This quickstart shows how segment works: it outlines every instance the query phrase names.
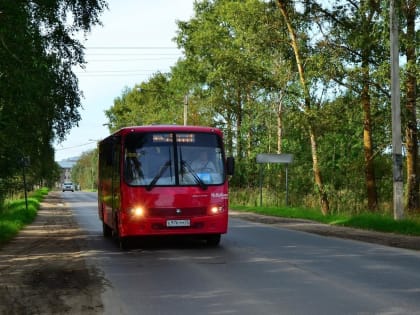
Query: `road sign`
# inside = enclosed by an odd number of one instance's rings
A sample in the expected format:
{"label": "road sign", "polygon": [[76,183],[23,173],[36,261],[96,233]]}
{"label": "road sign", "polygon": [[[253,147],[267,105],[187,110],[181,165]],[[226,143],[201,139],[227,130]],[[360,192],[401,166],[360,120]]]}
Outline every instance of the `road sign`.
{"label": "road sign", "polygon": [[[293,161],[293,154],[281,154],[261,153],[263,154],[258,154],[256,158],[256,162],[261,164],[264,163],[271,163],[286,164],[286,207],[288,204],[288,165],[292,163]],[[261,166],[260,168],[260,206],[262,206],[262,192],[263,172]]]}
{"label": "road sign", "polygon": [[258,154],[256,158],[256,162],[259,163],[274,163],[289,164],[293,162],[293,154],[274,154],[265,153],[261,154]]}

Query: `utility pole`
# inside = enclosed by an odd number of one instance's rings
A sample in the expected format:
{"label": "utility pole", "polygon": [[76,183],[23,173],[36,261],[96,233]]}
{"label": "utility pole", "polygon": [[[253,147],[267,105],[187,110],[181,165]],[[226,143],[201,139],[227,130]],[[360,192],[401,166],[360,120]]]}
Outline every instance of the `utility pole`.
{"label": "utility pole", "polygon": [[399,49],[398,26],[398,17],[395,11],[395,7],[397,0],[390,0],[390,31],[391,53],[391,94],[392,116],[392,146],[393,168],[393,197],[394,219],[399,220],[403,218],[403,186],[402,163],[402,151],[401,128],[400,88],[399,67]]}

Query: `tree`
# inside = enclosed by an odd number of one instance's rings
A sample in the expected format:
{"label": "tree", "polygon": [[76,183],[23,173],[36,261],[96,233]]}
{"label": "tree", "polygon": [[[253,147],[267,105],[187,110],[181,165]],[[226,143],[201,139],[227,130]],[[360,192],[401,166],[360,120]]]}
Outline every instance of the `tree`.
{"label": "tree", "polygon": [[[307,115],[311,115],[312,107],[310,94],[307,79],[305,74],[304,61],[302,58],[302,53],[299,47],[301,45],[298,41],[295,28],[293,26],[289,17],[288,9],[284,1],[278,0],[278,5],[288,29],[290,37],[291,45],[293,49],[297,66],[304,99],[304,109]],[[322,178],[318,156],[318,148],[317,138],[312,119],[308,119],[308,125],[312,156],[314,177],[320,196],[320,200],[322,212],[325,216],[329,211],[329,202]]]}
{"label": "tree", "polygon": [[[378,151],[383,150],[383,143],[389,143],[384,135],[389,135],[391,130],[388,121],[383,118],[389,109],[389,29],[385,23],[383,3],[379,1],[363,1],[358,2],[352,1],[343,1],[326,8],[313,1],[311,11],[318,22],[319,27],[324,37],[319,41],[319,45],[324,49],[324,54],[329,56],[331,66],[326,68],[326,73],[345,89],[349,89],[359,97],[363,118],[363,135],[364,167],[368,209],[374,211],[378,209],[378,196],[374,161]],[[375,144],[375,140],[382,142]],[[378,132],[375,137],[375,128]]]}
{"label": "tree", "polygon": [[162,73],[156,73],[147,81],[137,85],[132,88],[127,88],[123,91],[122,95],[114,100],[114,105],[108,110],[105,113],[111,125],[111,131],[115,131],[123,127],[133,125],[166,124],[182,124],[183,120],[183,102],[185,93],[181,90],[177,89],[170,75]]}
{"label": "tree", "polygon": [[416,107],[417,94],[416,90],[417,84],[417,79],[419,75],[416,53],[416,44],[418,48],[418,39],[415,28],[417,7],[416,0],[406,0],[400,2],[402,5],[402,11],[406,27],[406,31],[402,34],[403,50],[407,60],[405,68],[405,91],[406,95],[405,108],[405,139],[407,151],[406,161],[407,169],[407,199],[406,203],[409,211],[420,211],[419,188],[420,183],[418,165],[418,133]]}
{"label": "tree", "polygon": [[74,184],[78,184],[82,189],[87,190],[94,190],[97,188],[98,164],[98,149],[97,149],[86,152],[84,152],[79,159],[72,169],[72,177]]}
{"label": "tree", "polygon": [[[179,29],[177,39],[178,45],[185,50],[185,67],[198,84],[194,84],[193,95],[199,96],[200,112],[204,112],[214,120],[213,124],[223,130],[226,136],[228,154],[236,154],[236,175],[232,180],[232,184],[247,186],[254,185],[256,166],[253,161],[257,152],[265,152],[269,149],[274,151],[281,150],[278,146],[281,134],[278,130],[282,128],[280,116],[287,110],[285,106],[279,114],[279,104],[274,105],[274,100],[281,101],[287,99],[279,97],[280,94],[286,95],[285,90],[294,79],[293,65],[287,62],[290,51],[279,18],[280,14],[275,4],[256,0],[238,1],[218,0],[220,1],[204,1],[195,5],[195,17],[187,22],[178,22]],[[273,117],[278,118],[277,123],[272,123]],[[278,129],[275,133],[269,126]],[[274,140],[278,147],[270,144]],[[265,136],[270,135],[275,134],[274,138]]]}
{"label": "tree", "polygon": [[[233,191],[242,193],[249,202],[258,184],[258,169],[255,162],[256,154],[266,152],[286,152],[295,154],[289,186],[291,201],[296,204],[313,207],[321,205],[323,213],[345,210],[362,211],[367,207],[372,211],[388,205],[392,195],[392,160],[389,154],[391,136],[389,90],[389,32],[386,3],[378,1],[346,1],[332,2],[316,1],[207,0],[195,3],[195,14],[189,21],[178,21],[176,41],[186,54],[172,68],[170,73],[158,75],[127,90],[115,102],[109,117],[114,126],[151,122],[182,123],[182,99],[187,93],[189,97],[189,123],[219,127],[224,131],[227,152],[238,157],[235,175],[230,181]],[[265,187],[270,195],[278,195],[283,181],[281,169],[270,167],[272,174]],[[405,66],[405,78],[412,78],[405,92],[413,107],[412,77]],[[403,52],[410,37],[404,35],[402,44]],[[418,72],[418,61],[414,61],[410,71]],[[416,119],[407,113],[405,118],[411,121],[411,127]]]}
{"label": "tree", "polygon": [[[23,1],[3,1],[0,5],[0,133],[0,178],[5,179],[19,173],[18,161],[23,157],[29,157],[33,166],[41,166],[37,161],[53,161],[54,155],[51,144],[55,139],[63,140],[70,128],[77,124],[80,119],[78,109],[81,105],[80,94],[77,78],[72,71],[72,66],[84,64],[83,46],[75,37],[78,32],[88,33],[92,25],[99,24],[98,16],[106,7],[105,0],[59,0],[53,1],[41,0],[35,1],[25,0]],[[48,169],[33,172],[41,176],[47,176]]]}

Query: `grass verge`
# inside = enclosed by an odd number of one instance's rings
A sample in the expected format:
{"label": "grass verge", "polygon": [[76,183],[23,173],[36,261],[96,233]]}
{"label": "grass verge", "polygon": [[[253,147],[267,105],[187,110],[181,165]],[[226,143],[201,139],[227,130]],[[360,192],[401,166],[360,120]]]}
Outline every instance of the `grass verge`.
{"label": "grass verge", "polygon": [[40,203],[48,192],[48,188],[42,188],[28,195],[28,208],[26,211],[26,206],[25,199],[10,200],[6,202],[0,210],[0,246],[5,243],[11,239],[26,225],[32,222],[36,216],[38,210],[40,206]]}
{"label": "grass verge", "polygon": [[296,218],[305,219],[332,225],[338,225],[375,231],[400,234],[405,235],[420,236],[420,220],[417,218],[409,218],[397,221],[393,219],[393,217],[389,215],[374,213],[363,213],[355,215],[348,215],[344,214],[323,216],[319,210],[299,208],[255,207],[230,205],[230,208],[237,211],[250,212],[266,215],[289,218]]}

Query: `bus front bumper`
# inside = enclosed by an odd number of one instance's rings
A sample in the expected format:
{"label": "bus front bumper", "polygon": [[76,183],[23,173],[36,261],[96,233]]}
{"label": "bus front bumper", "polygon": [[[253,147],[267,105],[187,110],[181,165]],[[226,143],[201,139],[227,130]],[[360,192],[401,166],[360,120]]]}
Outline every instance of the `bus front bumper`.
{"label": "bus front bumper", "polygon": [[161,235],[178,235],[211,234],[224,234],[227,232],[228,222],[228,213],[226,213],[208,216],[194,217],[187,217],[145,218],[129,218],[131,217],[122,218],[119,228],[121,237],[138,236],[144,236],[148,235],[152,236]]}

